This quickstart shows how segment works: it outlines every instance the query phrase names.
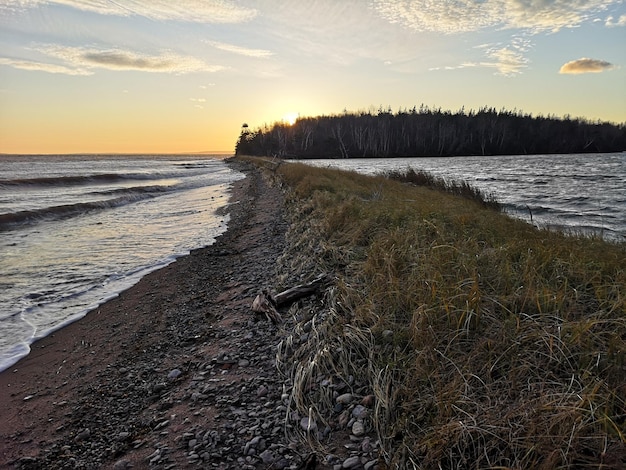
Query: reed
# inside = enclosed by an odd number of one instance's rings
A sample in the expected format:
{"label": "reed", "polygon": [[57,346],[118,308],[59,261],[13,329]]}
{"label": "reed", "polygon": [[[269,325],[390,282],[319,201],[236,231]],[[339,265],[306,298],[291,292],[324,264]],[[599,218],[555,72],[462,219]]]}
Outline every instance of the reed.
{"label": "reed", "polygon": [[333,405],[326,391],[310,385],[319,376],[359,377],[363,388],[376,396],[375,412],[370,423],[378,433],[384,448],[384,458],[391,468],[623,468],[626,458],[626,245],[539,229],[501,213],[474,197],[468,198],[437,184],[414,185],[416,177],[370,177],[342,171],[256,160],[286,191],[292,226],[289,236],[293,249],[280,263],[299,273],[333,272],[339,282],[323,299],[322,314],[313,315],[315,332],[305,344],[298,345],[291,366],[297,409],[315,409],[321,420]]}

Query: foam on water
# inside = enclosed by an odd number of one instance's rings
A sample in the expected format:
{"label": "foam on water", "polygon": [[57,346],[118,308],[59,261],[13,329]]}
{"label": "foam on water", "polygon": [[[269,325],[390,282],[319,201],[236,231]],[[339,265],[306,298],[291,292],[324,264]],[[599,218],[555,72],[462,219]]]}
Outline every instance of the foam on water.
{"label": "foam on water", "polygon": [[0,171],[0,223],[8,220],[0,232],[0,370],[6,369],[29,352],[32,342],[74,321],[131,286],[148,273],[165,266],[194,249],[209,245],[227,228],[228,216],[220,216],[216,212],[227,204],[231,184],[244,176],[217,159],[188,156],[100,156],[96,157],[56,156],[52,157],[3,157]]}

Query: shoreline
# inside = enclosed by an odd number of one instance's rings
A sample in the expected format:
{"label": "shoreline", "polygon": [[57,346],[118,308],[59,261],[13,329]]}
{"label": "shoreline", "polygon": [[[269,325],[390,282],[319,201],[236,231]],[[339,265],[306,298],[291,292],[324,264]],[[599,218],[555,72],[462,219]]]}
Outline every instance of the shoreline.
{"label": "shoreline", "polygon": [[[78,321],[83,319],[92,312],[97,310],[107,303],[112,301],[136,285],[145,277],[156,271],[166,268],[180,259],[190,255],[195,251],[202,250],[212,245],[207,245],[200,248],[195,248],[186,253],[173,254],[160,260],[155,264],[151,266],[147,266],[125,279],[125,282],[121,283],[122,287],[116,290],[112,290],[105,293],[102,301],[96,304],[91,304],[96,306],[87,307],[66,319],[61,323],[53,327],[46,330],[42,333],[34,334],[30,342],[24,343],[29,348],[27,353],[13,356],[6,362],[6,366],[0,363],[0,374],[15,367],[21,361],[30,355],[35,344]],[[228,228],[228,222],[226,228],[221,234],[219,234],[216,238],[222,235]],[[225,212],[230,204],[223,208]]]}
{"label": "shoreline", "polygon": [[[326,292],[304,298],[281,312],[284,322],[277,325],[251,309],[253,301],[261,291],[277,292],[299,284],[318,273],[292,265],[294,255],[298,259],[298,235],[291,233],[290,210],[280,184],[273,184],[271,172],[254,162],[231,160],[227,162],[246,176],[233,184],[230,200],[222,212],[230,214],[228,228],[212,245],[194,251],[163,268],[149,273],[132,287],[75,322],[34,343],[30,354],[0,374],[0,399],[4,405],[0,414],[0,468],[45,469],[211,468],[221,470],[333,470],[337,468],[375,470],[387,468],[381,461],[381,445],[373,428],[363,429],[362,418],[372,412],[372,402],[358,384],[335,377],[316,377],[312,388],[324,384],[341,410],[317,423],[298,404],[303,392],[286,365],[285,345],[306,345],[312,318],[327,311]],[[352,413],[359,411],[360,432],[354,431]],[[310,363],[294,358],[286,360],[306,369]]]}
{"label": "shoreline", "polygon": [[[4,405],[0,414],[0,435],[4,443],[0,458],[0,467],[33,468],[118,468],[168,465],[190,463],[188,452],[173,452],[180,443],[181,435],[202,427],[215,429],[233,422],[232,417],[223,416],[219,400],[197,408],[200,399],[189,400],[194,393],[207,397],[222,392],[235,397],[243,381],[257,386],[264,398],[280,401],[280,387],[271,384],[275,373],[271,351],[277,327],[261,320],[257,322],[249,308],[255,295],[269,281],[269,273],[284,244],[283,198],[280,190],[268,187],[259,170],[234,162],[247,177],[234,183],[228,208],[231,218],[227,230],[210,246],[196,250],[170,264],[143,277],[139,282],[78,320],[32,344],[30,353],[8,369],[0,373],[0,399]],[[223,454],[217,447],[211,456],[203,456],[223,468],[242,468],[232,452]],[[285,448],[276,461],[293,462],[299,457]],[[246,439],[252,433],[243,432],[240,437]]]}

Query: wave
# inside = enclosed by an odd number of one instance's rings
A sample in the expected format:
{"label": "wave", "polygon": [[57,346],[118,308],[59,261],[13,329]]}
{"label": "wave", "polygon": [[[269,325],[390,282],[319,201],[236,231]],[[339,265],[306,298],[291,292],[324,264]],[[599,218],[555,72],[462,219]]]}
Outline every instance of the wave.
{"label": "wave", "polygon": [[11,213],[0,214],[0,232],[13,229],[17,226],[36,223],[43,220],[56,220],[74,217],[91,211],[109,209],[157,196],[152,192],[145,192],[141,193],[133,192],[135,193],[119,197],[106,200],[86,202],[48,207],[40,209],[20,211]]}
{"label": "wave", "polygon": [[119,174],[112,173],[108,174],[79,175],[71,176],[46,177],[28,178],[6,179],[0,180],[0,187],[5,186],[59,186],[82,185],[86,185],[94,183],[108,183],[131,180],[139,180],[154,179],[155,175],[139,174]]}
{"label": "wave", "polygon": [[110,196],[124,194],[141,194],[162,193],[167,192],[172,190],[172,186],[153,185],[148,186],[139,186],[124,188],[120,188],[102,191],[93,191],[86,194]]}

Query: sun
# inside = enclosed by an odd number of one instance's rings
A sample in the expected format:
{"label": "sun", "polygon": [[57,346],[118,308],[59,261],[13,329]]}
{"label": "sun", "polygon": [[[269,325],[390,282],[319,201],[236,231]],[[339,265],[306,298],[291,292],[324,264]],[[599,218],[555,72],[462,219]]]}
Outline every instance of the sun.
{"label": "sun", "polygon": [[282,121],[290,125],[293,125],[299,117],[299,113],[295,112],[289,112],[282,116]]}

